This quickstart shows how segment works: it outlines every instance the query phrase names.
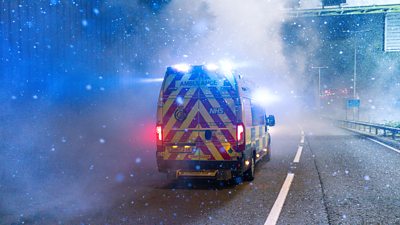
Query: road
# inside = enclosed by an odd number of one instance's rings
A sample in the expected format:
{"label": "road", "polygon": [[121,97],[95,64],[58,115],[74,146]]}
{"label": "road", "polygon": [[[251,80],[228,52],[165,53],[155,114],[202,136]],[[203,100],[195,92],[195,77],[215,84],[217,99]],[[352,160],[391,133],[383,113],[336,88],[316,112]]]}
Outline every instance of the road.
{"label": "road", "polygon": [[[288,173],[294,176],[278,218],[277,224],[349,224],[372,223],[391,224],[400,223],[400,173],[397,167],[400,161],[400,154],[356,134],[337,128],[325,121],[309,120],[314,122],[300,123],[285,119],[272,129],[272,161],[257,164],[255,181],[235,185],[205,181],[168,182],[163,175],[157,172],[151,138],[153,134],[152,120],[140,123],[128,122],[145,117],[146,113],[131,115],[128,109],[133,103],[121,102],[112,110],[100,100],[92,110],[69,111],[61,108],[59,113],[43,113],[46,121],[27,119],[15,127],[20,130],[22,136],[30,136],[27,140],[18,138],[3,130],[1,136],[13,140],[2,144],[4,149],[13,149],[1,155],[3,164],[0,179],[0,224],[264,224],[270,215]],[[302,149],[298,164],[293,162],[300,145]],[[22,152],[22,147],[33,146],[31,152]],[[46,139],[56,140],[49,144]],[[304,133],[304,139],[302,144],[302,129]],[[32,127],[36,127],[36,132],[32,132]]]}

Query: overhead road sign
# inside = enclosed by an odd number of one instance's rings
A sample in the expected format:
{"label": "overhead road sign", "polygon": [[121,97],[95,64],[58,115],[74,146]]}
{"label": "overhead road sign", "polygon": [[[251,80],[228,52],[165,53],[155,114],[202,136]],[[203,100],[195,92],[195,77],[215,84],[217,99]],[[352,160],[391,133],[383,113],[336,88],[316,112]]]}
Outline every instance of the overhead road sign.
{"label": "overhead road sign", "polygon": [[396,52],[400,51],[400,13],[389,13],[385,15],[385,31],[384,46],[384,50],[387,52]]}

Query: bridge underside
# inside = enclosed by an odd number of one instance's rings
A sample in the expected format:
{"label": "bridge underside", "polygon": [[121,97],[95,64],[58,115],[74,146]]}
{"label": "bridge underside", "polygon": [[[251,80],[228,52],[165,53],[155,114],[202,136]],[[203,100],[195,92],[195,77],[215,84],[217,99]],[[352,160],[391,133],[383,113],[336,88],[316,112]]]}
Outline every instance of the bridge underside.
{"label": "bridge underside", "polygon": [[365,6],[343,7],[338,6],[336,7],[330,7],[310,9],[296,9],[288,10],[288,14],[292,17],[306,17],[327,16],[331,16],[352,15],[373,14],[377,14],[382,13],[380,14],[393,13],[400,13],[400,4],[393,4],[391,5],[383,5]]}

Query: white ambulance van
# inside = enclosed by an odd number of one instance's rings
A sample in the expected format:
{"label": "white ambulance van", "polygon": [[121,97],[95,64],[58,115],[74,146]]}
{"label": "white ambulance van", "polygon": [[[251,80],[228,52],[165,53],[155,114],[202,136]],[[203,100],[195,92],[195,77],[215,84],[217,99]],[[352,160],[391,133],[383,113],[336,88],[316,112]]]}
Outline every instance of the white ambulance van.
{"label": "white ambulance van", "polygon": [[253,181],[255,173],[255,164],[265,157],[269,162],[271,155],[271,139],[267,127],[276,125],[274,116],[266,116],[265,110],[253,101],[251,95],[251,87],[248,86],[243,78],[234,72],[220,69],[216,66],[197,65],[195,66],[177,65],[167,68],[158,101],[156,130],[157,140],[157,148],[156,157],[159,171],[164,173],[173,178],[214,178],[220,180],[227,180],[238,177]]}

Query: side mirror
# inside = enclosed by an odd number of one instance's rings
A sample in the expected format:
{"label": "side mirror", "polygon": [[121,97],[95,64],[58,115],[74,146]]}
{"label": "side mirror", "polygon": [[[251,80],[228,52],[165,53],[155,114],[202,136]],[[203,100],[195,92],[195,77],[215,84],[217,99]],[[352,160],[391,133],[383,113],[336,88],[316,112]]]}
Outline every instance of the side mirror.
{"label": "side mirror", "polygon": [[273,115],[269,115],[268,118],[266,115],[266,126],[275,126],[275,117]]}

